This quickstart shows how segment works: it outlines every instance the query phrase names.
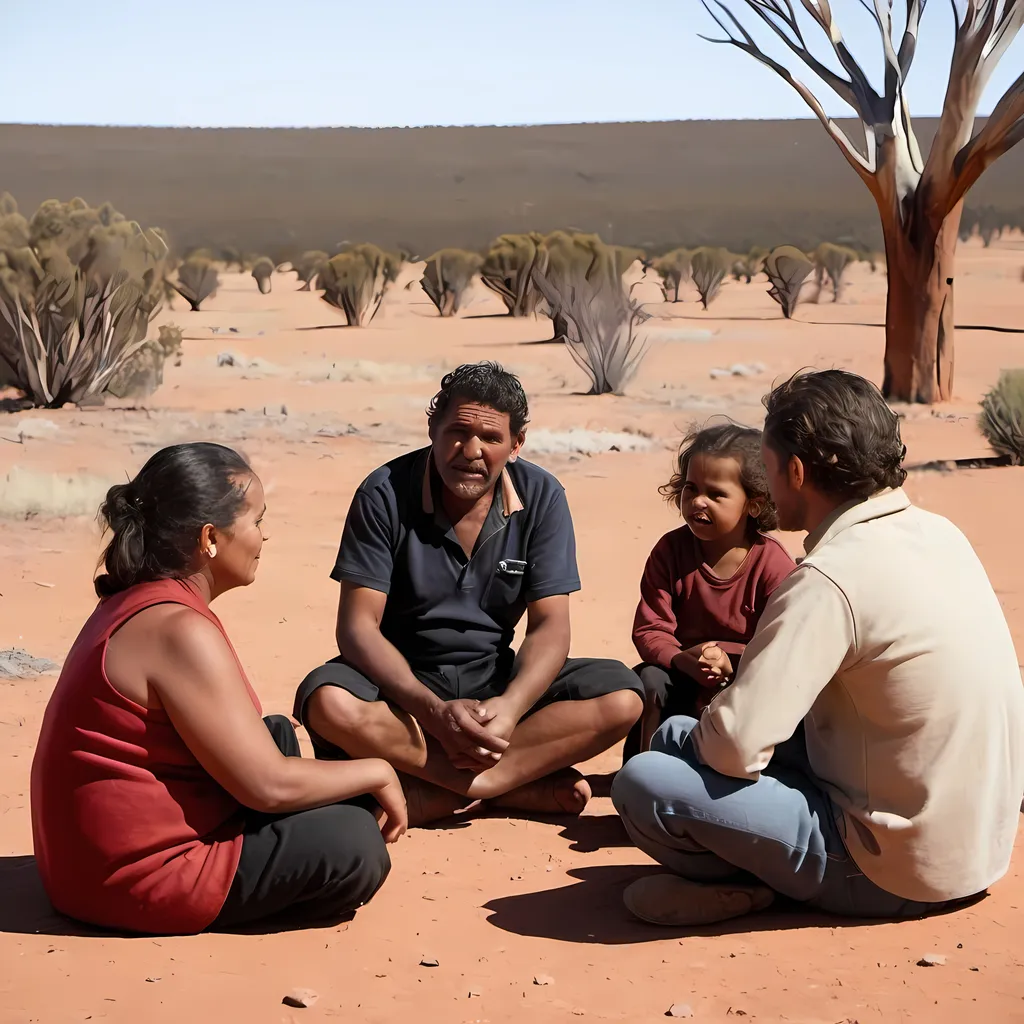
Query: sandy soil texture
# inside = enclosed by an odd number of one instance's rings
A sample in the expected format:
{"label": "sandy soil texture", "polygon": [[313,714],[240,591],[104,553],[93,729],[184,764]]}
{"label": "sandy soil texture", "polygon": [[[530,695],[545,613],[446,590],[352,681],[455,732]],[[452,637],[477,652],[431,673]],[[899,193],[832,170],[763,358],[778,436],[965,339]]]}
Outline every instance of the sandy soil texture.
{"label": "sandy soil texture", "polygon": [[[574,512],[584,588],[573,604],[573,653],[636,660],[628,635],[644,558],[674,519],[657,494],[683,429],[717,414],[759,424],[761,397],[774,379],[804,366],[845,366],[877,378],[881,372],[884,280],[857,267],[843,303],[802,306],[795,322],[783,323],[762,282],[727,285],[708,314],[693,302],[653,307],[650,353],[624,398],[579,395],[585,380],[561,346],[548,344],[551,323],[485,316],[501,309],[484,291],[461,319],[443,322],[416,289],[391,296],[370,329],[344,329],[336,312],[283,276],[261,297],[250,277],[229,276],[201,313],[165,309],[160,318],[185,327],[184,359],[150,400],[97,409],[0,413],[0,502],[19,514],[0,520],[0,643],[59,663],[93,605],[91,577],[100,546],[94,509],[105,484],[131,474],[156,447],[180,439],[216,439],[246,451],[267,486],[270,539],[255,586],[226,596],[218,607],[268,712],[289,712],[294,686],[307,670],[331,655],[336,586],[328,578],[350,495],[368,470],[425,440],[424,409],[445,367],[493,357],[520,373],[533,403],[527,455],[560,475]],[[158,939],[97,935],[54,916],[41,891],[31,855],[27,781],[33,745],[54,676],[0,679],[0,1022],[18,1022],[345,1021],[445,1023],[592,1020],[654,1022],[674,1003],[689,1003],[696,1021],[753,1020],[810,1024],[1024,1020],[1024,948],[1020,940],[1024,852],[987,899],[969,910],[921,922],[866,925],[778,911],[686,935],[632,923],[619,901],[623,884],[652,866],[628,845],[606,795],[619,752],[611,751],[586,766],[599,795],[579,820],[530,821],[497,817],[413,832],[393,849],[394,872],[381,894],[348,925],[300,932]],[[1024,242],[961,249],[957,320],[970,328],[958,334],[957,401],[940,409],[904,409],[910,463],[988,455],[974,422],[978,400],[1003,367],[1024,364]],[[1024,489],[1024,469],[914,471],[906,485],[915,501],[954,520],[974,543],[1004,604],[1019,650],[1024,650],[1024,551],[1014,527]],[[321,998],[309,1009],[289,1009],[281,999],[295,987],[313,988]],[[931,952],[947,957],[944,966],[917,966]],[[34,502],[52,510],[25,516]]]}

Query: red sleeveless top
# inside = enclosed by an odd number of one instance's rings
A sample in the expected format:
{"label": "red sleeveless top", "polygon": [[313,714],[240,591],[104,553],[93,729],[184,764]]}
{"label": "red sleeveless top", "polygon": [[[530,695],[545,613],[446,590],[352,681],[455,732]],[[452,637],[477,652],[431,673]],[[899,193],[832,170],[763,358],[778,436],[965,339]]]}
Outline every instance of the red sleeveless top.
{"label": "red sleeveless top", "polygon": [[[243,820],[242,807],[200,766],[162,709],[145,708],[122,696],[106,679],[105,658],[108,640],[125,622],[148,607],[169,602],[189,606],[224,631],[218,619],[191,585],[174,580],[137,585],[98,604],[70,651],[45,713],[31,771],[31,808],[35,855],[42,882],[55,908],[72,918],[111,928],[162,934],[201,932],[215,920],[231,887],[241,851]],[[255,707],[261,712],[259,700],[246,679],[245,684]]]}

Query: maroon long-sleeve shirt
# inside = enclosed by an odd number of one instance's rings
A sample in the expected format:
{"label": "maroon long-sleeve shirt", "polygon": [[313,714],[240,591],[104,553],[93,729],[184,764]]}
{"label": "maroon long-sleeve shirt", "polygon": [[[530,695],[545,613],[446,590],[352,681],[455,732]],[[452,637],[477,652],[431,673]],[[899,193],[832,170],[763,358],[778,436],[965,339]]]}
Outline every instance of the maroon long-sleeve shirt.
{"label": "maroon long-sleeve shirt", "polygon": [[714,641],[730,656],[742,655],[745,645],[750,641],[770,595],[795,567],[795,562],[783,546],[773,538],[759,534],[738,571],[729,579],[718,578],[704,561],[699,543],[686,525],[663,536],[649,556],[640,585],[641,594],[633,625],[633,642],[643,661],[669,669],[676,654],[699,644]]}

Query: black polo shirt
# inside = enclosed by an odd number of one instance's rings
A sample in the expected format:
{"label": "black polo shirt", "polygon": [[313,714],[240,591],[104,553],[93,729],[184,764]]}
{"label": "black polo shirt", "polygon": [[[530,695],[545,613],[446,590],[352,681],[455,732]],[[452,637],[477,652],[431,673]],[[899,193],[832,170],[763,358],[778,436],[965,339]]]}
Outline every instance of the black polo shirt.
{"label": "black polo shirt", "polygon": [[427,448],[401,456],[373,472],[357,489],[348,513],[332,578],[370,588],[388,595],[380,630],[415,668],[465,664],[506,652],[529,601],[580,590],[573,525],[563,487],[548,471],[521,459],[508,465],[496,489],[493,502],[472,556],[467,559],[440,502],[442,485]]}

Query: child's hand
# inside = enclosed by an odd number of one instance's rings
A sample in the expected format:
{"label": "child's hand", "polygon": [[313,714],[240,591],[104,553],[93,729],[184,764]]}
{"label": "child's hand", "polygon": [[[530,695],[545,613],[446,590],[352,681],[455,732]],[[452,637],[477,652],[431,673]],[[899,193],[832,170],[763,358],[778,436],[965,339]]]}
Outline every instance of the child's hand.
{"label": "child's hand", "polygon": [[698,662],[705,679],[706,685],[725,686],[733,675],[733,667],[731,661],[726,653],[713,642],[702,646]]}

